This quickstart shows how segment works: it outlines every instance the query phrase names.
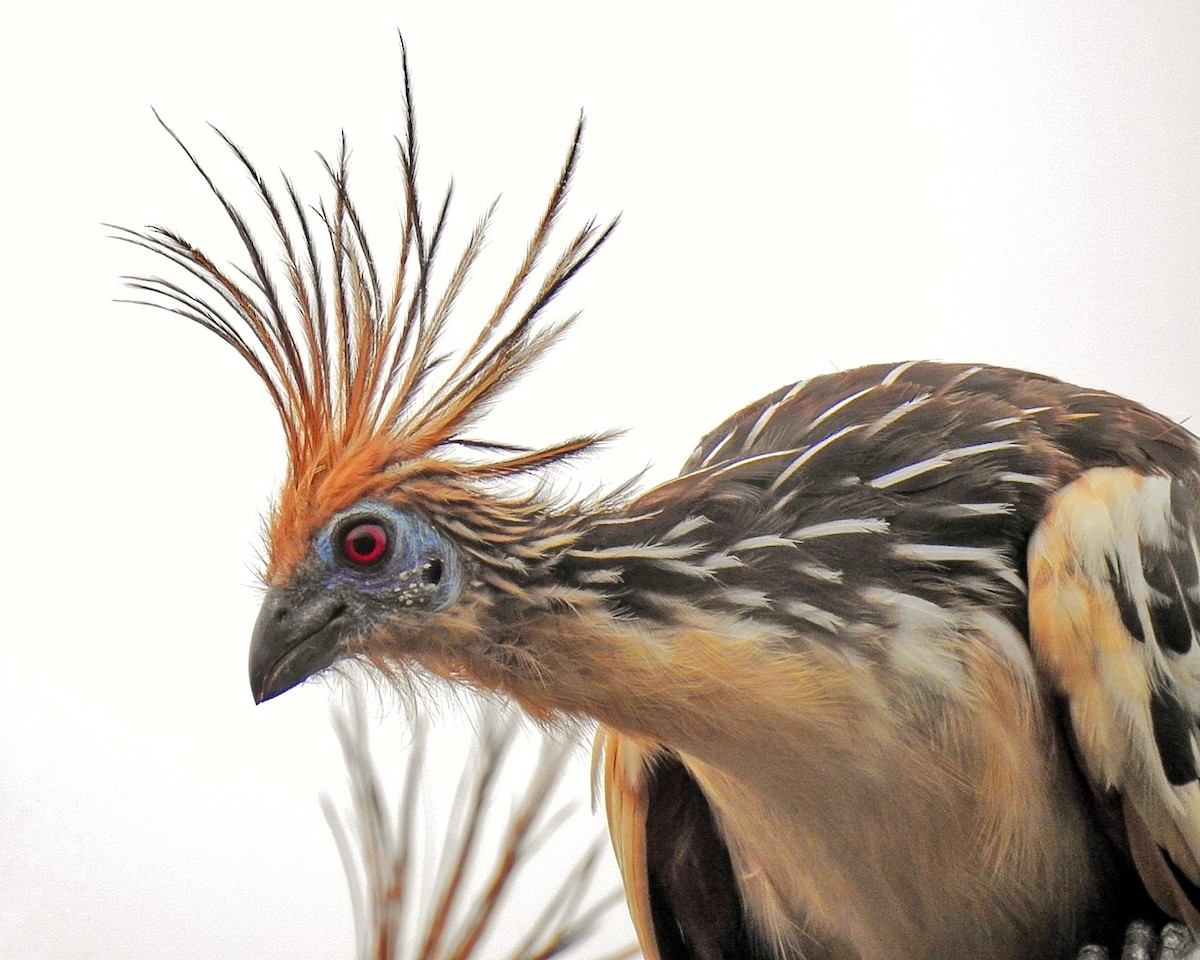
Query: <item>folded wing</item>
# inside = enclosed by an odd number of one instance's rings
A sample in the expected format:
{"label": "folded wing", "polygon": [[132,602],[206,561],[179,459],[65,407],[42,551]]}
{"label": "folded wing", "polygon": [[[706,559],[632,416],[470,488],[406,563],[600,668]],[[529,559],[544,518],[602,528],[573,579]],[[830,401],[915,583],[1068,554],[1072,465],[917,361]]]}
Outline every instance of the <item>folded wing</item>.
{"label": "folded wing", "polygon": [[1066,700],[1077,757],[1097,795],[1118,804],[1130,852],[1148,891],[1165,911],[1200,930],[1200,756],[1197,750],[1200,710],[1200,486],[1195,476],[1149,475],[1125,468],[1093,468],[1058,493],[1032,538],[1028,557],[1031,637],[1037,661]]}

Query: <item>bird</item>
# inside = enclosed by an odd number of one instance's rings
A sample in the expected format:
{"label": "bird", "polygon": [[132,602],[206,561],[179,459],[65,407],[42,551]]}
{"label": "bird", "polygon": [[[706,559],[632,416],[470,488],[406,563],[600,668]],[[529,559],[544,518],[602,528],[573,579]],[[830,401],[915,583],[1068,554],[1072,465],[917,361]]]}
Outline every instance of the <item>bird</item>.
{"label": "bird", "polygon": [[564,495],[552,478],[616,435],[597,431],[534,448],[480,435],[483,416],[567,331],[575,318],[547,319],[560,292],[610,238],[618,221],[587,221],[552,254],[551,244],[579,158],[583,116],[523,255],[469,344],[447,348],[446,326],[484,246],[493,211],[480,218],[457,257],[443,265],[451,190],[429,211],[419,201],[412,82],[402,44],[401,229],[393,270],[385,275],[349,188],[348,149],[323,162],[331,196],[310,206],[287,177],[274,188],[234,140],[217,131],[249,178],[275,248],[273,254],[191,150],[167,127],[231,221],[248,263],[233,270],[167,227],[116,228],[116,235],[167,259],[179,277],[130,276],[131,300],[175,312],[222,338],[255,370],[280,416],[287,448],[287,473],[266,521],[265,596],[250,639],[249,672],[254,700],[263,703],[312,677],[357,661],[401,686],[425,675],[510,699],[542,724],[595,723],[597,777],[633,923],[646,960],[947,960],[968,955],[1007,960],[1071,957],[1083,942],[1115,943],[1128,920],[1176,918],[1200,930],[1200,649],[1200,443],[1183,426],[1127,398],[1028,372],[983,364],[904,361],[821,374],[776,389],[732,415],[701,440],[678,476],[643,491],[635,480],[586,495]]}

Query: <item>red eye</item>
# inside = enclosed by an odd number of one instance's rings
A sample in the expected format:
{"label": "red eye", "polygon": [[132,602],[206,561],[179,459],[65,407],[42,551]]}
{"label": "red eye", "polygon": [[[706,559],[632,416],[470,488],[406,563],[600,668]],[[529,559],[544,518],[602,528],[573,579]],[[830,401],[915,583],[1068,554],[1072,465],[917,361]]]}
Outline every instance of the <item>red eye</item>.
{"label": "red eye", "polygon": [[341,547],[344,557],[355,564],[363,566],[373,564],[383,556],[388,546],[388,538],[384,527],[374,523],[363,523],[351,527],[344,535]]}

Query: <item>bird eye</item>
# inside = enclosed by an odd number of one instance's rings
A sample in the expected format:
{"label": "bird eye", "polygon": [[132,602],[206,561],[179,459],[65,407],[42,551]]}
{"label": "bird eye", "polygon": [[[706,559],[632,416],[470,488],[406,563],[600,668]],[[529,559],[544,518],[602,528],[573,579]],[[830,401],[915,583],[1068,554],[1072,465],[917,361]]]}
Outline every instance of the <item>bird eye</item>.
{"label": "bird eye", "polygon": [[334,516],[313,540],[312,549],[314,566],[322,571],[323,584],[354,597],[362,606],[397,605],[408,611],[417,610],[435,611],[448,607],[458,599],[461,582],[462,561],[450,540],[428,521],[385,502],[362,500],[344,513]]}
{"label": "bird eye", "polygon": [[347,530],[342,539],[341,550],[344,557],[353,564],[360,566],[368,566],[380,560],[388,549],[388,536],[386,531],[381,525],[374,523],[359,523]]}

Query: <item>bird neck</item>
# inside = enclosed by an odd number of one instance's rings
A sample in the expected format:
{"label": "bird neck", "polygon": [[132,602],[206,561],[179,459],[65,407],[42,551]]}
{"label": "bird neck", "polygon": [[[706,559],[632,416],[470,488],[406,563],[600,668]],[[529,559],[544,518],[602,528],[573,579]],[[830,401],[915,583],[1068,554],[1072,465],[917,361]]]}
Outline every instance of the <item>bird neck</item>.
{"label": "bird neck", "polygon": [[506,692],[537,718],[565,715],[592,718],[628,734],[704,757],[719,742],[736,743],[744,734],[735,720],[753,717],[756,724],[802,701],[829,717],[846,706],[846,691],[840,689],[841,671],[821,669],[829,653],[822,648],[783,650],[765,642],[762,634],[700,615],[670,623],[614,613],[597,591],[575,585],[558,589],[556,603],[521,609],[517,602],[498,603],[486,625],[476,633],[485,646],[465,666],[473,684]]}

